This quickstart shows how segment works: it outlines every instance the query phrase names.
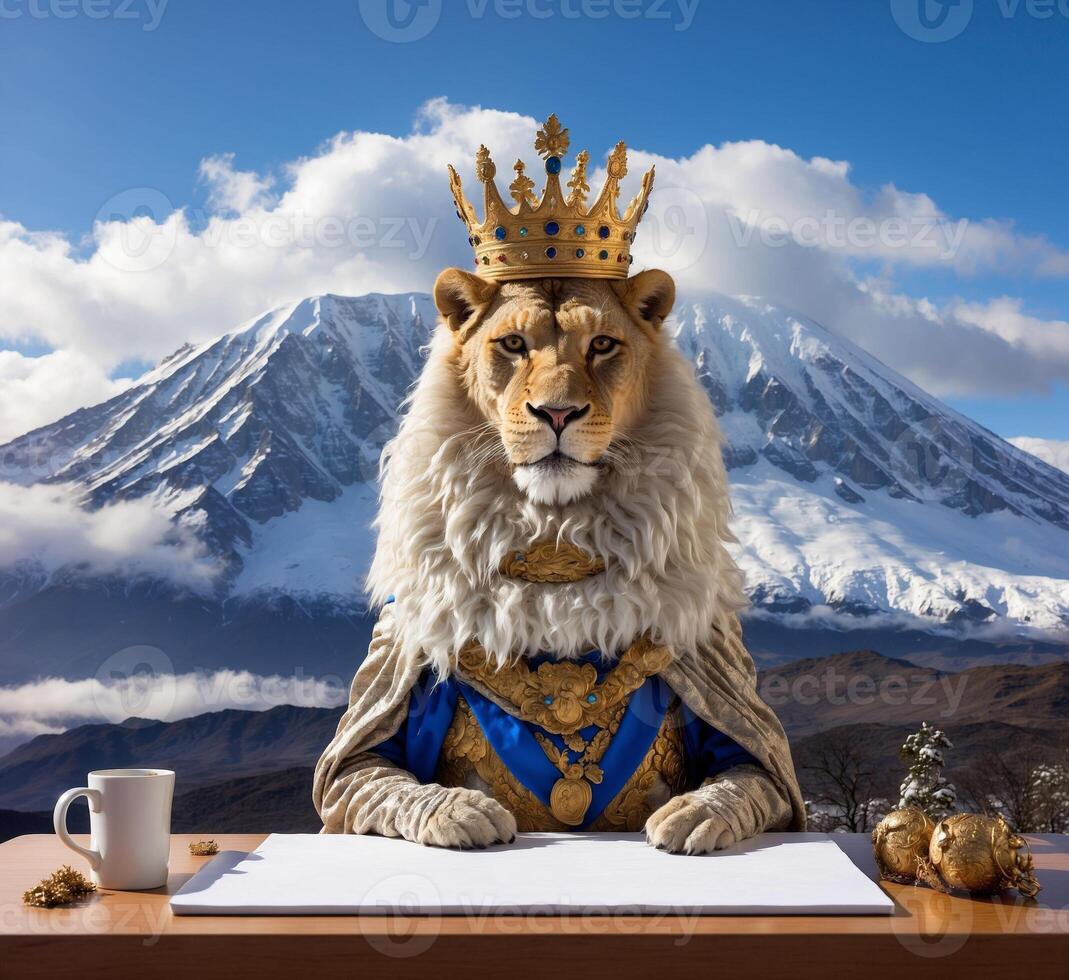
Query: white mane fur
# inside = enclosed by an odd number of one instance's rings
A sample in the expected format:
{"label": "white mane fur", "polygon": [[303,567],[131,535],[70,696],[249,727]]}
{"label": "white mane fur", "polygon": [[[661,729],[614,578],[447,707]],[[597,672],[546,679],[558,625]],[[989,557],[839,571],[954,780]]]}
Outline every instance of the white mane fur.
{"label": "white mane fur", "polygon": [[[491,442],[500,441],[473,409],[463,389],[452,353],[455,341],[447,327],[440,327],[396,438],[384,450],[377,547],[368,582],[375,606],[394,594],[396,638],[403,656],[417,658],[447,675],[452,653],[476,638],[497,663],[545,650],[570,658],[595,648],[615,656],[645,632],[685,657],[710,641],[715,627],[725,628],[731,615],[745,604],[741,574],[728,553],[730,504],[721,452],[722,438],[710,404],[685,359],[662,332],[660,355],[654,359],[646,421],[628,437],[588,494],[562,507],[535,503],[518,488]],[[506,578],[497,571],[503,557],[555,536],[607,561],[606,572],[572,584],[537,584]]]}

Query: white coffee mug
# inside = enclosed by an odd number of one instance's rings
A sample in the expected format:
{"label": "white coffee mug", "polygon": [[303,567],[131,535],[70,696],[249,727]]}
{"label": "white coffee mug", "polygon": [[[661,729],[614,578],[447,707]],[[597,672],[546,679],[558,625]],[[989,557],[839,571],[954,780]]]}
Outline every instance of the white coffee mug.
{"label": "white coffee mug", "polygon": [[[175,775],[173,771],[153,769],[112,769],[90,772],[87,786],[68,790],[58,799],[54,812],[54,829],[60,840],[90,863],[93,881],[101,887],[120,890],[145,890],[163,886],[167,883],[170,840],[171,809]],[[67,809],[78,796],[87,796],[90,809],[91,842],[88,849],[72,841],[66,827]]]}

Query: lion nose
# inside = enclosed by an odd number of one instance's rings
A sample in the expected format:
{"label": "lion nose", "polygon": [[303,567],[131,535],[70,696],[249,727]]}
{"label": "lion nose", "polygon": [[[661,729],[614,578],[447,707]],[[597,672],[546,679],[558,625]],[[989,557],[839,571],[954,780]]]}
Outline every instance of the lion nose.
{"label": "lion nose", "polygon": [[534,416],[548,423],[558,437],[568,424],[586,415],[589,410],[589,404],[583,407],[573,406],[555,407],[557,406],[543,405],[535,406],[528,402],[526,408]]}

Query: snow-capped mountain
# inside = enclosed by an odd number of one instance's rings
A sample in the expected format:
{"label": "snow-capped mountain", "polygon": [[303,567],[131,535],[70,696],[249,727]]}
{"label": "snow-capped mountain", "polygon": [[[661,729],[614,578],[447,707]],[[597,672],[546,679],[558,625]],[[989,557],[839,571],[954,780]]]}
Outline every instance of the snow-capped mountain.
{"label": "snow-capped mountain", "polygon": [[[753,300],[720,298],[679,304],[673,329],[679,346],[694,363],[730,438],[727,459],[733,483],[739,556],[759,616],[833,623],[894,622],[946,631],[993,624],[1011,631],[1069,628],[1069,477],[951,410],[846,341],[809,321]],[[377,456],[396,424],[399,404],[421,368],[420,351],[436,318],[430,296],[315,297],[266,313],[214,342],[180,349],[119,396],[0,446],[6,481],[70,484],[86,507],[147,496],[205,542],[226,569],[217,582],[217,599],[293,596],[359,607],[362,574],[372,545],[368,524],[374,512]]]}
{"label": "snow-capped mountain", "polygon": [[430,298],[422,295],[346,298],[326,295],[270,311],[211,343],[181,348],[120,395],[0,447],[7,480],[71,484],[86,507],[149,496],[179,524],[194,531],[222,561],[221,589],[228,593],[249,593],[261,588],[358,599],[371,542],[367,527],[375,508],[375,481],[380,450],[395,428],[398,407],[420,369],[420,352],[436,316]]}

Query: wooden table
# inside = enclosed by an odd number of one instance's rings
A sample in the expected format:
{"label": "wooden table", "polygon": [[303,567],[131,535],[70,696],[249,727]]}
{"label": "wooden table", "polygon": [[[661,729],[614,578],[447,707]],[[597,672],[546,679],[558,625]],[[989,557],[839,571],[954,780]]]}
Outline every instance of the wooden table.
{"label": "wooden table", "polygon": [[[135,976],[177,978],[305,977],[478,978],[581,977],[587,980],[651,974],[661,980],[700,976],[769,980],[850,975],[864,978],[1007,977],[1022,980],[1069,977],[1069,837],[1029,837],[1043,891],[1038,902],[1028,903],[1014,893],[993,901],[949,897],[918,887],[883,884],[898,906],[895,915],[856,917],[807,916],[749,917],[716,916],[240,917],[174,917],[167,900],[207,859],[188,855],[189,835],[173,836],[168,887],[151,892],[110,892],[89,898],[80,908],[47,910],[23,907],[21,893],[65,862],[82,868],[80,860],[49,834],[21,837],[0,845],[0,977],[65,976],[119,980]],[[843,835],[840,846],[869,874],[876,877],[866,835]],[[217,838],[222,850],[252,850],[265,835],[224,835]]]}

